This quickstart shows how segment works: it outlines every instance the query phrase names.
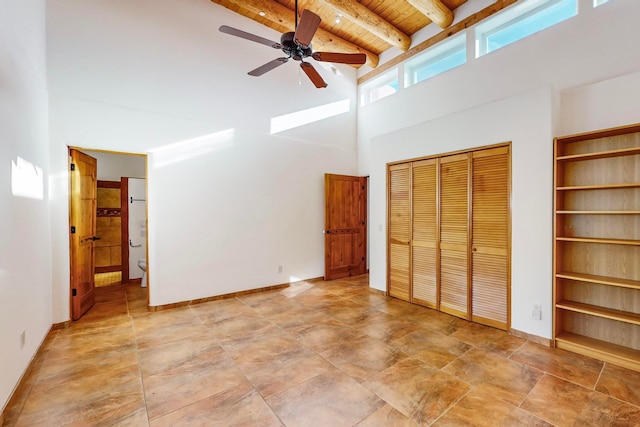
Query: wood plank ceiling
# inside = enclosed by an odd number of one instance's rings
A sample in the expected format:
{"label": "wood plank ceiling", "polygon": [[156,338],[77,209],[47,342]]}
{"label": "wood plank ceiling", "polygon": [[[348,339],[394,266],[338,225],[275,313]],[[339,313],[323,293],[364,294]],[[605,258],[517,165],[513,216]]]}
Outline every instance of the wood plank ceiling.
{"label": "wood plank ceiling", "polygon": [[[325,51],[351,53],[365,53],[367,57],[367,64],[374,69],[378,64],[380,54],[394,45],[404,51],[408,50],[411,44],[411,36],[418,31],[430,24],[437,25],[441,28],[447,28],[453,21],[456,8],[468,0],[299,0],[299,12],[307,8],[321,17],[322,22],[313,40],[314,51]],[[282,33],[293,31],[295,27],[295,0],[213,0],[211,1]]]}

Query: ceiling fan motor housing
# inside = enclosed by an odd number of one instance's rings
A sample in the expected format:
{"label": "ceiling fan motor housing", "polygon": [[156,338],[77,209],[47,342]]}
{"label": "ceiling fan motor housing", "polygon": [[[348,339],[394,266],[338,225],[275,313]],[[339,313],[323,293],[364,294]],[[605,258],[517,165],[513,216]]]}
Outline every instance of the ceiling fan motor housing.
{"label": "ceiling fan motor housing", "polygon": [[313,53],[311,44],[306,48],[302,46],[295,42],[294,38],[295,32],[287,32],[282,34],[280,43],[283,47],[283,52],[295,60],[299,61],[312,55]]}

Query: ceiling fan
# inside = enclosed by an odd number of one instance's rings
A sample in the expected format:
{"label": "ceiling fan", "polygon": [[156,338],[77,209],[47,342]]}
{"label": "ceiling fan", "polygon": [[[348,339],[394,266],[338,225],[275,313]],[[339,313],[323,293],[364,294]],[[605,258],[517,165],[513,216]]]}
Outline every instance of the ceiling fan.
{"label": "ceiling fan", "polygon": [[298,23],[298,0],[295,4],[295,31],[282,34],[280,43],[274,42],[265,38],[225,25],[219,27],[219,31],[235,36],[266,45],[276,49],[281,49],[286,56],[275,59],[249,72],[250,76],[260,76],[287,62],[290,58],[300,62],[300,67],[317,88],[325,88],[327,84],[311,63],[303,61],[309,57],[319,61],[359,65],[366,63],[366,55],[362,53],[313,52],[311,42],[321,22],[321,17],[308,10],[303,10]]}

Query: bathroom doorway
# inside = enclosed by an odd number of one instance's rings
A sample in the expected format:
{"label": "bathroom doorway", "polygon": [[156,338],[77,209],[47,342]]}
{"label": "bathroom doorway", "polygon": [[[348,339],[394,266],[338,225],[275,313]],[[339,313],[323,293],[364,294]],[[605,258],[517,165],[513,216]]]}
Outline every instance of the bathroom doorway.
{"label": "bathroom doorway", "polygon": [[[148,307],[148,295],[146,284],[146,275],[140,266],[146,267],[147,257],[147,220],[146,197],[147,155],[98,150],[89,148],[72,148],[96,159],[97,165],[95,183],[95,199],[91,221],[95,222],[91,266],[84,265],[84,270],[92,270],[90,288],[100,290],[96,295],[107,294],[122,294],[123,310],[126,314],[126,291],[145,285],[145,289],[137,289],[136,294],[145,293],[144,298]],[[81,267],[72,252],[70,261],[72,282],[70,289],[71,306],[73,307],[75,290],[73,277]],[[94,317],[102,311],[107,311],[107,307],[99,307],[103,301],[96,297],[94,308],[87,310],[87,317]],[[78,320],[77,313],[72,313],[72,319]],[[74,227],[70,219],[70,231]],[[73,204],[71,193],[69,202]]]}

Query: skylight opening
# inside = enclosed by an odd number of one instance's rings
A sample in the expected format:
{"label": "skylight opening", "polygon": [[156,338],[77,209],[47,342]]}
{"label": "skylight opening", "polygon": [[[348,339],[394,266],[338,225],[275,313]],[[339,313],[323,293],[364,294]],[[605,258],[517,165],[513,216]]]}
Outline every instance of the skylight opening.
{"label": "skylight opening", "polygon": [[311,123],[335,116],[346,113],[350,111],[350,99],[346,99],[336,102],[280,116],[271,118],[271,128],[270,133],[274,134]]}
{"label": "skylight opening", "polygon": [[577,15],[577,0],[524,0],[491,18],[487,19],[476,27],[476,58],[492,52]]}
{"label": "skylight opening", "polygon": [[434,46],[417,56],[406,62],[404,66],[404,74],[405,72],[404,85],[405,88],[437,75],[466,63],[467,56],[466,41],[466,35],[463,31],[461,34],[446,40]]}
{"label": "skylight opening", "polygon": [[369,104],[396,93],[399,87],[398,73],[398,69],[396,68],[360,86],[360,105],[363,106]]}

